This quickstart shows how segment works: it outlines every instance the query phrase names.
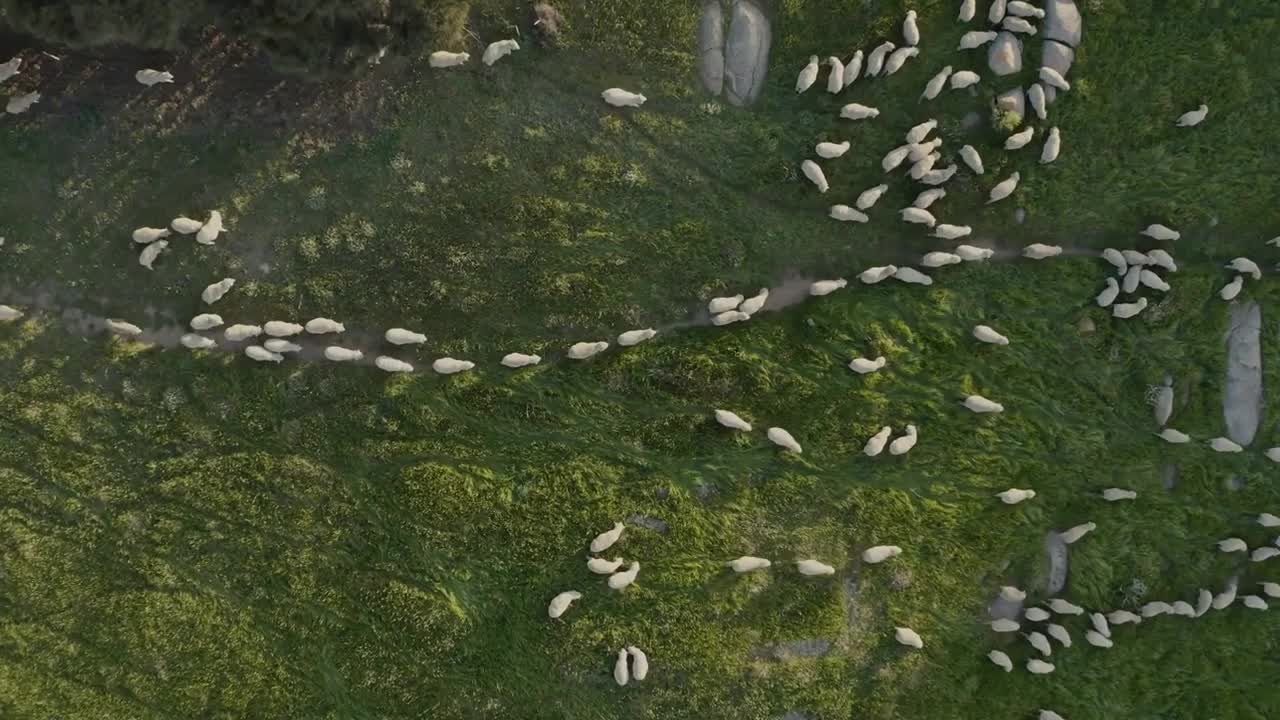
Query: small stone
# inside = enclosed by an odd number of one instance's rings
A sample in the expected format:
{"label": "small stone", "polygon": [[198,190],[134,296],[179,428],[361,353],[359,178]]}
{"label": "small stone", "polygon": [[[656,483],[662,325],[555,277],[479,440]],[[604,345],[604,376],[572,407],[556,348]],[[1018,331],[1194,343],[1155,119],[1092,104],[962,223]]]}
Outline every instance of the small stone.
{"label": "small stone", "polygon": [[1015,210],[1014,217],[1016,224],[1024,224],[1027,216],[1027,212],[1024,208],[1020,207]]}
{"label": "small stone", "polygon": [[988,60],[991,70],[998,76],[1004,76],[1017,73],[1022,70],[1022,43],[1012,32],[1000,32],[994,41],[988,47]]}
{"label": "small stone", "polygon": [[1078,333],[1082,335],[1088,335],[1093,333],[1097,330],[1094,321],[1087,316],[1083,316],[1079,320],[1076,325]]}
{"label": "small stone", "polygon": [[961,124],[964,129],[971,130],[981,125],[982,123],[982,115],[975,111],[970,111],[961,119]]}
{"label": "small stone", "polygon": [[1046,0],[1044,8],[1046,12],[1043,29],[1046,39],[1059,41],[1073,47],[1078,47],[1082,39],[1082,19],[1076,3],[1071,0]]}

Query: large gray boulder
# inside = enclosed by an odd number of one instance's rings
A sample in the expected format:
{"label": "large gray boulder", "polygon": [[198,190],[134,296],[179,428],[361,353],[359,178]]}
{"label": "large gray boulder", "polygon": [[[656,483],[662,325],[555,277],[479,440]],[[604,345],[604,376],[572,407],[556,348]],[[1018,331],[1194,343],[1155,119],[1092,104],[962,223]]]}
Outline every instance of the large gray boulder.
{"label": "large gray boulder", "polygon": [[1261,307],[1254,301],[1233,304],[1230,308],[1230,326],[1225,339],[1227,347],[1227,370],[1223,402],[1224,416],[1228,437],[1240,445],[1249,445],[1254,439],[1262,413],[1262,368],[1260,343],[1261,317]]}
{"label": "large gray boulder", "polygon": [[751,0],[739,0],[733,6],[724,53],[724,91],[726,99],[735,106],[743,106],[755,101],[763,91],[766,75],[771,38],[770,24],[763,11]]}
{"label": "large gray boulder", "polygon": [[1000,32],[994,41],[989,45],[988,60],[991,70],[998,76],[1005,76],[1022,71],[1022,53],[1023,47],[1021,42],[1012,32]]}
{"label": "large gray boulder", "polygon": [[1078,47],[1082,39],[1082,19],[1076,3],[1071,0],[1046,0],[1044,7],[1046,14],[1043,27],[1045,38],[1062,42],[1072,47]]}
{"label": "large gray boulder", "polygon": [[699,76],[705,88],[714,95],[720,96],[723,86],[724,62],[724,18],[720,2],[716,0],[707,0],[703,6],[697,30],[698,53],[699,51],[698,68]]}
{"label": "large gray boulder", "polygon": [[[1047,40],[1043,43],[1041,66],[1053,68],[1066,78],[1072,66],[1074,59],[1074,50],[1070,47],[1057,41]],[[1057,89],[1042,82],[1047,102],[1053,102],[1056,97]]]}

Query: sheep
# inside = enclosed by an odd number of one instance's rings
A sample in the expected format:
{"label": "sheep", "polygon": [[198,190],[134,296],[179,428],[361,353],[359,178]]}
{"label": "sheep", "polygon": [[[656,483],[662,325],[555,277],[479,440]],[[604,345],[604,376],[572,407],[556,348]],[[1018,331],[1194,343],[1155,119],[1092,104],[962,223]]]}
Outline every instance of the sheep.
{"label": "sheep", "polygon": [[1029,659],[1026,664],[1026,668],[1030,673],[1039,675],[1052,673],[1056,667],[1052,664],[1036,659]]}
{"label": "sheep", "polygon": [[866,374],[873,373],[884,367],[887,362],[885,356],[879,356],[873,360],[861,357],[852,359],[848,365],[850,369],[859,374]]}
{"label": "sheep", "polygon": [[617,685],[622,686],[626,686],[629,680],[628,661],[628,654],[625,648],[618,651],[613,672],[613,676]]}
{"label": "sheep", "polygon": [[6,112],[9,114],[22,114],[29,110],[31,106],[39,102],[41,98],[41,94],[37,90],[24,94],[10,97],[6,105]]}
{"label": "sheep", "polygon": [[1015,488],[1010,488],[995,495],[1005,504],[1010,505],[1015,505],[1034,498],[1036,494],[1035,490]]}
{"label": "sheep", "polygon": [[986,204],[991,204],[1009,197],[1015,190],[1020,180],[1020,172],[1014,172],[1009,177],[993,186],[989,193],[989,198]]}
{"label": "sheep", "polygon": [[899,211],[904,222],[926,225],[931,228],[935,226],[937,222],[935,217],[926,210],[913,207],[908,207]]}
{"label": "sheep", "polygon": [[894,278],[900,281],[911,284],[918,284],[927,286],[933,284],[932,278],[910,267],[899,267],[894,274]]}
{"label": "sheep", "polygon": [[1179,600],[1171,603],[1171,614],[1187,617],[1195,617],[1195,610],[1188,602]]}
{"label": "sheep", "polygon": [[1042,19],[1045,17],[1045,11],[1021,0],[1010,0],[1007,4],[1007,14],[1022,17],[1032,17]]}
{"label": "sheep", "polygon": [[808,62],[798,74],[795,86],[795,92],[798,94],[806,92],[816,81],[819,69],[819,61],[817,55],[811,55]]}
{"label": "sheep", "polygon": [[604,101],[611,106],[618,107],[630,107],[637,108],[643,105],[647,99],[643,94],[635,93],[619,88],[610,88],[602,92],[601,96]]}
{"label": "sheep", "polygon": [[450,357],[445,357],[435,360],[432,364],[432,370],[438,374],[445,375],[455,374],[468,371],[474,368],[475,365],[473,361],[460,360]]}
{"label": "sheep", "polygon": [[542,356],[525,354],[517,352],[507,353],[501,360],[500,364],[506,367],[516,369],[539,364]]}
{"label": "sheep", "polygon": [[886,56],[897,47],[893,42],[887,41],[872,50],[868,56],[864,72],[864,76],[869,77],[874,77],[880,74],[884,65]]}
{"label": "sheep", "polygon": [[895,456],[907,454],[918,442],[918,432],[915,425],[908,424],[905,430],[905,434],[895,439],[889,444],[888,449],[890,454]]}
{"label": "sheep", "polygon": [[1024,615],[1026,619],[1032,622],[1042,622],[1049,619],[1051,615],[1050,613],[1042,608],[1036,607],[1026,608]]}
{"label": "sheep", "polygon": [[1038,631],[1033,631],[1026,636],[1031,646],[1043,655],[1047,657],[1052,655],[1052,648],[1046,636]]}
{"label": "sheep", "polygon": [[919,178],[920,182],[925,185],[936,186],[949,182],[958,170],[958,166],[953,163],[946,168],[931,170]]}
{"label": "sheep", "polygon": [[1058,90],[1069,91],[1071,86],[1061,74],[1052,67],[1042,66],[1039,70],[1039,79],[1046,85],[1053,87]]}
{"label": "sheep", "polygon": [[227,328],[224,332],[225,338],[229,341],[234,342],[238,342],[257,337],[263,332],[261,326],[242,324],[236,324]]}
{"label": "sheep", "polygon": [[[928,120],[914,125],[905,135],[905,141],[910,145],[923,143],[928,136],[936,129],[939,123],[936,119],[931,118]],[[939,138],[934,141],[940,145],[941,141]]]}
{"label": "sheep", "polygon": [[748,320],[750,316],[745,313],[736,310],[718,314],[712,317],[712,324],[718,327],[742,321]]}
{"label": "sheep", "polygon": [[902,550],[899,546],[890,545],[886,546],[874,546],[865,550],[862,554],[862,560],[868,564],[877,564],[901,554]]}
{"label": "sheep", "polygon": [[470,53],[463,52],[457,53],[445,51],[435,51],[430,54],[429,59],[429,67],[434,68],[446,68],[460,66],[469,61]]}
{"label": "sheep", "polygon": [[820,166],[811,160],[806,159],[802,164],[802,169],[803,173],[818,189],[820,193],[826,193],[829,188],[829,184]]}
{"label": "sheep", "polygon": [[1238,587],[1233,580],[1224,591],[1213,596],[1212,604],[1212,608],[1216,610],[1221,610],[1225,609],[1235,602]]}
{"label": "sheep", "polygon": [[960,9],[957,18],[959,22],[968,22],[972,20],[976,11],[976,0],[962,0]]}
{"label": "sheep", "polygon": [[858,210],[865,211],[874,206],[879,199],[888,189],[888,184],[880,184],[861,193],[855,203]]}
{"label": "sheep", "polygon": [[1144,268],[1140,271],[1139,278],[1140,284],[1152,289],[1162,292],[1167,292],[1172,288],[1169,284],[1153,272]]}
{"label": "sheep", "polygon": [[1064,647],[1068,648],[1072,647],[1073,643],[1071,636],[1065,627],[1059,624],[1050,623],[1046,625],[1046,631],[1049,636],[1061,643]]}
{"label": "sheep", "polygon": [[1002,633],[1010,633],[1018,631],[1021,626],[1016,620],[1002,618],[991,621],[990,626],[993,632]]}
{"label": "sheep", "polygon": [[1157,248],[1148,252],[1147,255],[1153,265],[1157,266],[1172,272],[1177,272],[1178,268],[1176,263],[1170,254],[1164,250]]}
{"label": "sheep", "polygon": [[279,338],[273,338],[265,341],[263,344],[266,349],[272,352],[284,354],[298,352],[302,351],[302,346],[296,344]]}
{"label": "sheep", "polygon": [[153,270],[153,264],[163,250],[167,248],[169,243],[165,240],[160,240],[152,243],[143,249],[139,256],[138,261],[141,266],[149,270]]}
{"label": "sheep", "polygon": [[972,331],[972,335],[978,340],[984,343],[1006,346],[1009,345],[1009,339],[1005,336],[987,325],[975,325]]}
{"label": "sheep", "polygon": [[251,345],[244,349],[245,355],[251,359],[260,362],[273,362],[278,363],[283,360],[283,355],[269,351],[265,347],[257,345]]}
{"label": "sheep", "polygon": [[602,558],[589,558],[587,562],[587,569],[592,573],[604,575],[610,575],[616,572],[623,563],[622,558],[616,558],[612,561]]}
{"label": "sheep", "polygon": [[1001,586],[1000,591],[1000,596],[1004,599],[1010,602],[1021,602],[1025,600],[1027,595],[1025,591],[1013,586]]}
{"label": "sheep", "polygon": [[197,243],[205,245],[213,245],[218,236],[224,230],[220,211],[215,210],[210,212],[210,216],[209,220],[205,222],[196,234],[196,239]]}
{"label": "sheep", "polygon": [[1209,111],[1207,104],[1201,104],[1197,110],[1187,112],[1179,116],[1175,123],[1175,127],[1193,127],[1199,125],[1206,118]]}
{"label": "sheep", "polygon": [[752,431],[752,425],[731,411],[716,409],[714,412],[714,417],[719,424],[728,428],[748,432]]}
{"label": "sheep", "polygon": [[172,232],[168,229],[146,227],[142,227],[134,230],[132,234],[132,238],[135,243],[142,244],[148,244],[153,243],[163,238],[168,237]]}
{"label": "sheep", "polygon": [[1164,428],[1157,436],[1169,443],[1174,444],[1184,444],[1190,442],[1190,436],[1173,428]]}
{"label": "sheep", "polygon": [[567,358],[575,360],[585,360],[605,350],[609,347],[609,343],[604,341],[598,341],[596,342],[579,342],[572,345],[567,352]]}
{"label": "sheep", "polygon": [[354,350],[337,346],[327,346],[324,351],[324,357],[330,361],[339,362],[354,362],[363,359],[363,353],[358,350]]}
{"label": "sheep", "polygon": [[1256,548],[1250,553],[1250,560],[1253,562],[1262,562],[1280,555],[1280,548],[1264,546]]}
{"label": "sheep", "polygon": [[872,457],[878,456],[883,450],[888,441],[892,431],[890,426],[883,426],[877,433],[867,440],[864,446],[863,451],[865,455]]}
{"label": "sheep", "polygon": [[1033,35],[1037,35],[1037,30],[1031,23],[1024,19],[1019,17],[1005,17],[1001,25],[1006,30],[1013,33],[1019,33]]}
{"label": "sheep", "polygon": [[628,646],[626,651],[630,654],[632,666],[631,669],[632,679],[638,681],[642,681],[647,677],[648,667],[647,655],[641,650],[634,646]]}
{"label": "sheep", "polygon": [[921,263],[924,267],[937,268],[955,264],[958,264],[962,262],[961,256],[951,253],[936,251],[925,254],[922,258]]}
{"label": "sheep", "polygon": [[908,144],[896,148],[887,153],[882,160],[882,168],[886,173],[892,171],[901,165],[904,160],[908,157],[912,146]]}
{"label": "sheep", "polygon": [[1085,611],[1081,607],[1060,598],[1053,598],[1048,601],[1049,608],[1057,614],[1070,615],[1081,615]]}
{"label": "sheep", "polygon": [[1266,245],[1274,247],[1280,247],[1280,236],[1278,236],[1266,241]]}
{"label": "sheep", "polygon": [[910,46],[915,46],[919,44],[920,39],[920,35],[917,23],[917,14],[915,10],[909,10],[906,14],[902,27],[904,42]]}
{"label": "sheep", "polygon": [[860,75],[862,70],[864,55],[862,50],[859,50],[854,53],[849,62],[845,64],[843,73],[844,79],[844,88],[848,88]]}
{"label": "sheep", "polygon": [[589,546],[590,553],[600,553],[614,545],[621,537],[625,529],[625,525],[621,522],[616,522],[611,529],[600,533],[594,537]]}
{"label": "sheep", "polygon": [[297,335],[303,332],[303,326],[298,324],[279,321],[269,321],[263,324],[263,329],[266,334],[273,337],[288,337]]}
{"label": "sheep", "polygon": [[994,31],[968,31],[961,38],[957,50],[975,49],[993,41],[999,34]]}
{"label": "sheep", "polygon": [[657,331],[651,328],[647,328],[623,332],[617,337],[617,345],[624,347],[630,347],[646,341],[656,336]]}
{"label": "sheep", "polygon": [[1035,127],[1028,127],[1021,131],[1013,134],[1006,138],[1004,145],[1004,150],[1018,150],[1029,144],[1034,134]]}
{"label": "sheep", "polygon": [[390,373],[411,373],[415,370],[412,364],[387,356],[378,356],[375,360],[375,366],[384,371]]}
{"label": "sheep", "polygon": [[212,305],[223,298],[235,284],[235,280],[231,278],[226,278],[216,283],[211,284],[202,291],[201,298],[204,303]]}
{"label": "sheep", "polygon": [[920,97],[921,100],[932,100],[936,98],[946,86],[949,78],[953,71],[952,66],[947,65],[930,79]]}
{"label": "sheep", "polygon": [[[395,345],[422,344],[427,341],[425,334],[418,333],[402,328],[390,328],[383,334],[386,341]],[[295,332],[301,332],[301,327]]]}
{"label": "sheep", "polygon": [[203,222],[191,219],[184,216],[179,216],[171,221],[170,225],[170,229],[178,234],[185,235],[196,233],[204,226]]}
{"label": "sheep", "polygon": [[1109,502],[1115,502],[1119,501],[1132,500],[1136,499],[1137,495],[1136,491],[1118,488],[1106,488],[1102,493],[1102,498]]}
{"label": "sheep", "polygon": [[1266,528],[1280,527],[1280,517],[1277,516],[1271,513],[1264,512],[1264,513],[1259,514],[1256,520],[1259,525]]}
{"label": "sheep", "polygon": [[1036,83],[1030,86],[1026,92],[1028,101],[1039,120],[1045,121],[1047,118],[1046,96],[1042,84]]}
{"label": "sheep", "polygon": [[1264,593],[1268,596],[1274,598],[1280,598],[1280,583],[1270,582],[1260,582],[1259,585],[1262,586]]}
{"label": "sheep", "polygon": [[174,83],[174,77],[172,73],[168,71],[163,71],[147,68],[135,72],[135,80],[140,84],[149,87],[162,83]]}
{"label": "sheep", "polygon": [[859,103],[849,103],[842,107],[840,113],[840,117],[844,119],[853,120],[873,119],[879,116],[880,112],[877,108],[863,105]]}
{"label": "sheep", "polygon": [[1128,263],[1123,254],[1123,253],[1113,248],[1105,248],[1100,254],[1101,257],[1117,269],[1117,275],[1121,276],[1125,275],[1128,269]]}
{"label": "sheep", "polygon": [[1096,529],[1096,523],[1091,522],[1086,523],[1074,526],[1059,534],[1063,542],[1069,545],[1074,543],[1081,539],[1090,532]]}
{"label": "sheep", "polygon": [[1059,157],[1061,144],[1061,137],[1059,129],[1056,126],[1051,128],[1043,146],[1040,161],[1041,164],[1048,164],[1054,162]]}
{"label": "sheep", "polygon": [[910,177],[915,180],[921,180],[925,174],[931,172],[937,161],[941,159],[941,154],[937,152],[933,152],[915,161],[909,171]]}
{"label": "sheep", "polygon": [[824,280],[812,282],[809,288],[809,296],[824,296],[847,286],[847,280],[843,278],[839,278],[834,280]]}
{"label": "sheep", "polygon": [[1116,610],[1107,614],[1106,619],[1111,625],[1132,624],[1137,624],[1142,622],[1142,616],[1126,610]]}
{"label": "sheep", "polygon": [[[935,226],[931,236],[947,240],[953,240],[969,236],[972,232],[972,228],[966,225],[960,226],[942,223]],[[989,253],[986,257],[990,257]]]}
{"label": "sheep", "polygon": [[1162,601],[1153,601],[1145,604],[1140,608],[1140,613],[1144,619],[1148,619],[1172,613],[1172,607],[1169,603]]}
{"label": "sheep", "polygon": [[1134,317],[1139,314],[1147,307],[1148,303],[1147,299],[1143,297],[1132,303],[1117,303],[1112,306],[1112,313],[1113,317],[1121,319],[1128,319]]}
{"label": "sheep", "polygon": [[24,316],[24,313],[8,305],[0,305],[0,322],[12,322]]}
{"label": "sheep", "polygon": [[[1013,668],[1012,661],[1006,653],[998,650],[992,650],[987,654],[988,659],[994,664],[1002,669],[1006,672],[1011,672]],[[973,0],[967,0],[969,3]]]}
{"label": "sheep", "polygon": [[980,395],[968,395],[963,402],[963,405],[971,411],[978,414],[997,413],[1002,413],[1004,409],[1002,404],[992,401]]}
{"label": "sheep", "polygon": [[207,349],[216,347],[216,342],[209,338],[192,333],[188,333],[181,336],[180,343],[185,347],[189,349]]}
{"label": "sheep", "polygon": [[755,296],[745,299],[739,307],[739,311],[749,316],[752,316],[763,308],[769,296],[770,292],[768,288],[762,288]]}
{"label": "sheep", "polygon": [[899,644],[916,649],[922,649],[923,645],[923,641],[919,634],[910,628],[904,627],[895,627],[895,638]]}
{"label": "sheep", "polygon": [[582,597],[581,593],[576,591],[567,591],[557,594],[551,601],[548,608],[548,616],[553,619],[561,617],[569,608],[572,603]]}
{"label": "sheep", "polygon": [[991,0],[991,5],[989,6],[988,17],[989,23],[993,25],[999,24],[1004,18],[1006,14],[1007,4],[1007,0]]}
{"label": "sheep", "polygon": [[922,209],[928,209],[934,202],[945,197],[947,193],[945,189],[939,188],[935,188],[921,191],[912,203],[913,206]]}
{"label": "sheep", "polygon": [[1227,453],[1238,453],[1243,451],[1243,447],[1226,437],[1217,437],[1208,441],[1208,446],[1216,452]]}
{"label": "sheep", "polygon": [[497,61],[515,51],[520,49],[518,42],[512,39],[506,39],[490,43],[486,48],[482,56],[483,65],[490,66],[494,65]]}
{"label": "sheep", "polygon": [[141,335],[143,331],[140,327],[126,321],[115,319],[107,319],[106,324],[109,330],[116,334],[127,337]]}
{"label": "sheep", "polygon": [[1089,644],[1099,648],[1108,649],[1113,647],[1113,641],[1094,630],[1090,629],[1085,631],[1085,639]]}
{"label": "sheep", "polygon": [[200,314],[193,318],[189,324],[192,330],[199,331],[204,331],[221,326],[223,323],[221,316],[214,314]]}
{"label": "sheep", "polygon": [[1144,235],[1156,240],[1167,241],[1175,241],[1180,239],[1181,233],[1158,223],[1153,223],[1148,226],[1138,234]]}
{"label": "sheep", "polygon": [[1243,604],[1248,608],[1258,610],[1267,610],[1269,606],[1264,599],[1256,595],[1247,595],[1243,597]]}
{"label": "sheep", "polygon": [[876,284],[894,275],[897,269],[895,265],[889,265],[885,266],[875,266],[867,269],[859,274],[859,280],[865,284]]}
{"label": "sheep", "polygon": [[3,83],[15,76],[21,74],[20,69],[22,61],[21,58],[15,56],[3,63],[0,63],[0,83]]}
{"label": "sheep", "polygon": [[959,154],[962,160],[976,175],[984,175],[984,169],[983,162],[977,150],[972,145],[965,145],[959,149]]}
{"label": "sheep", "polygon": [[1243,274],[1248,273],[1256,280],[1260,279],[1262,274],[1260,268],[1257,263],[1246,257],[1236,257],[1224,267],[1231,269]]}
{"label": "sheep", "polygon": [[796,562],[797,571],[804,576],[827,576],[834,575],[835,571],[834,567],[813,559],[807,559]]}
{"label": "sheep", "polygon": [[825,159],[833,159],[841,157],[850,149],[851,145],[850,141],[846,141],[839,143],[825,142],[821,142],[816,145],[815,150],[816,154]]}
{"label": "sheep", "polygon": [[1127,294],[1135,293],[1141,282],[1141,275],[1142,267],[1138,265],[1134,265],[1129,268],[1122,281],[1121,286],[1123,291]]}
{"label": "sheep", "polygon": [[987,248],[979,248],[974,246],[961,244],[955,248],[955,252],[966,262],[978,262],[986,260],[990,258],[994,255],[994,250]]}
{"label": "sheep", "polygon": [[1214,595],[1206,589],[1200,589],[1197,602],[1195,609],[1195,617],[1203,616],[1212,606],[1212,602],[1214,599]]}
{"label": "sheep", "polygon": [[728,566],[736,573],[741,574],[771,567],[771,561],[767,559],[750,556],[742,556],[728,563]]}
{"label": "sheep", "polygon": [[954,90],[967,88],[980,82],[980,76],[975,72],[966,70],[962,70],[951,75],[949,79],[949,87]]}
{"label": "sheep", "polygon": [[849,206],[841,204],[830,206],[829,215],[833,219],[845,222],[867,223],[870,219],[866,214]]}
{"label": "sheep", "polygon": [[[1152,264],[1150,257],[1144,253],[1131,249],[1127,249],[1120,252],[1129,266],[1138,265],[1147,265]],[[1123,276],[1123,272],[1118,274]]]}
{"label": "sheep", "polygon": [[1238,537],[1231,537],[1217,542],[1218,550],[1225,553],[1240,552],[1244,552],[1248,550],[1246,542]]}
{"label": "sheep", "polygon": [[827,92],[831,94],[836,94],[842,91],[844,87],[844,67],[839,58],[833,56],[828,58],[828,63],[830,66],[830,71],[827,84]]}
{"label": "sheep", "polygon": [[1236,275],[1233,280],[1224,286],[1219,292],[1219,296],[1226,301],[1231,301],[1238,295],[1242,288],[1244,279],[1242,275]]}
{"label": "sheep", "polygon": [[918,56],[920,52],[919,48],[915,47],[905,47],[896,50],[890,55],[884,65],[883,74],[886,78],[898,72],[908,59]]}
{"label": "sheep", "polygon": [[708,302],[708,309],[711,314],[720,314],[738,308],[744,299],[743,295],[739,294],[731,297],[717,297]]}
{"label": "sheep", "polygon": [[1047,245],[1039,243],[1034,243],[1023,248],[1022,256],[1034,260],[1040,260],[1055,257],[1061,255],[1062,251],[1061,246],[1051,245]]}
{"label": "sheep", "polygon": [[638,561],[632,561],[630,567],[626,570],[612,575],[608,578],[607,583],[608,587],[613,590],[619,591],[624,589],[635,581],[641,566]]}
{"label": "sheep", "polygon": [[767,431],[766,436],[769,441],[785,449],[798,454],[802,454],[802,449],[800,445],[789,432],[782,428],[778,427],[770,427]]}

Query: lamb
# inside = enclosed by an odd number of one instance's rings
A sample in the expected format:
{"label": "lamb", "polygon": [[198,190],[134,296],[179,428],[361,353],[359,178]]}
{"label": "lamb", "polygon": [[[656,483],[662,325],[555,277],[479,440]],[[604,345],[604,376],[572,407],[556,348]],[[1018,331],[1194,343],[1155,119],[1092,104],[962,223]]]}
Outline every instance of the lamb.
{"label": "lamb", "polygon": [[624,686],[628,684],[629,679],[628,662],[628,654],[625,648],[619,650],[616,658],[613,674],[616,684],[620,686]]}
{"label": "lamb", "polygon": [[1207,116],[1210,108],[1205,104],[1201,104],[1196,110],[1187,112],[1178,117],[1175,123],[1176,127],[1193,127],[1199,125]]}
{"label": "lamb", "polygon": [[995,495],[1005,504],[1010,505],[1015,505],[1035,497],[1037,493],[1033,490],[1016,488],[1010,488]]}

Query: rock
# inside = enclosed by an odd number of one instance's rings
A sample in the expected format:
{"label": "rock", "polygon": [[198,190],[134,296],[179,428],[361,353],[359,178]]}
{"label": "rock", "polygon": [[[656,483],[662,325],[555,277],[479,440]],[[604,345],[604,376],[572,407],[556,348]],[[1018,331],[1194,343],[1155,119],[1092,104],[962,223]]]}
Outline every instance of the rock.
{"label": "rock", "polygon": [[539,41],[545,46],[554,46],[557,42],[564,19],[561,13],[553,6],[545,2],[538,2],[532,7],[535,18],[535,33]]}
{"label": "rock", "polygon": [[[1070,47],[1061,43],[1050,40],[1046,40],[1043,45],[1041,62],[1041,66],[1049,67],[1059,72],[1066,78],[1074,61],[1074,50]],[[1046,102],[1053,102],[1056,97],[1057,89],[1044,83],[1041,83],[1045,93]]]}
{"label": "rock", "polygon": [[1224,418],[1227,429],[1227,437],[1245,447],[1253,441],[1261,418],[1262,400],[1262,372],[1260,343],[1261,307],[1254,301],[1230,305],[1230,326],[1225,339],[1227,346],[1227,365],[1226,384],[1223,398]]}
{"label": "rock", "polygon": [[1059,594],[1065,586],[1069,564],[1069,551],[1068,546],[1057,532],[1049,531],[1045,539],[1045,548],[1049,563],[1049,571],[1046,583],[1046,595],[1051,596]]}
{"label": "rock", "polygon": [[1007,619],[1014,620],[1020,620],[1024,604],[1024,600],[1010,600],[1004,597],[998,590],[995,596],[988,607],[989,617],[993,620]]}
{"label": "rock", "polygon": [[1020,72],[1022,68],[1022,43],[1013,33],[1005,31],[999,33],[995,40],[988,47],[988,60],[991,70],[998,76],[1004,76]]}
{"label": "rock", "polygon": [[961,124],[964,129],[971,130],[982,124],[982,116],[975,111],[970,111],[961,119]]}
{"label": "rock", "polygon": [[650,529],[661,534],[668,534],[670,525],[661,519],[651,516],[639,514],[634,514],[626,518],[626,523]]}
{"label": "rock", "polygon": [[1000,94],[996,99],[996,106],[999,110],[1016,113],[1020,118],[1025,118],[1026,102],[1025,94],[1021,88],[1013,88]]}
{"label": "rock", "polygon": [[1078,47],[1082,39],[1082,21],[1079,10],[1073,0],[1046,0],[1044,7],[1046,14],[1043,26],[1044,35],[1046,39],[1059,41],[1073,47]]}
{"label": "rock", "polygon": [[698,65],[699,76],[705,88],[714,95],[718,96],[722,93],[724,69],[724,19],[721,5],[718,0],[707,0],[703,6],[697,32],[699,58]]}
{"label": "rock", "polygon": [[1175,463],[1167,462],[1161,467],[1161,474],[1162,486],[1167,490],[1172,490],[1176,485],[1179,474],[1179,468]]}
{"label": "rock", "polygon": [[1027,212],[1025,208],[1019,207],[1015,209],[1014,217],[1016,224],[1024,224],[1027,216]]}
{"label": "rock", "polygon": [[1243,489],[1245,482],[1244,478],[1242,476],[1233,474],[1228,479],[1225,484],[1227,490],[1236,491]]}
{"label": "rock", "polygon": [[1093,333],[1097,330],[1094,321],[1087,316],[1082,316],[1076,324],[1077,332],[1082,335],[1088,335]]}
{"label": "rock", "polygon": [[770,23],[762,11],[752,0],[739,0],[733,7],[724,54],[724,88],[726,99],[735,106],[743,106],[755,101],[764,88],[771,38]]}

